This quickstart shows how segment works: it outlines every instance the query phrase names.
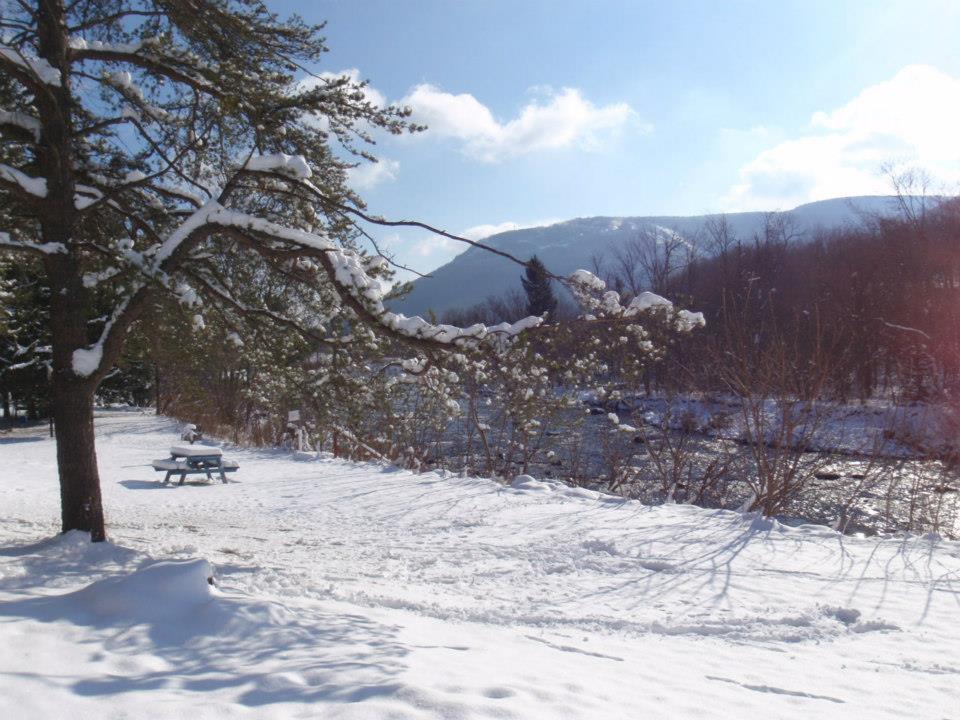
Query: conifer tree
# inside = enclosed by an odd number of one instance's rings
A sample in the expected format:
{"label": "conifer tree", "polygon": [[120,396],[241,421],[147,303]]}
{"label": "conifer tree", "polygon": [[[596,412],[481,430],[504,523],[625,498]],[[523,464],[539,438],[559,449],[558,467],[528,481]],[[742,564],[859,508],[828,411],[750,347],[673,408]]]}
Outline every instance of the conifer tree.
{"label": "conifer tree", "polygon": [[[256,324],[287,328],[316,343],[374,345],[380,337],[418,355],[401,366],[411,376],[424,375],[478,342],[497,344],[539,324],[537,317],[489,329],[479,324],[463,329],[399,315],[386,309],[381,281],[387,274],[383,257],[366,255],[356,244],[358,219],[383,225],[415,225],[516,260],[507,253],[410,221],[388,221],[370,214],[345,182],[352,161],[376,161],[367,149],[375,132],[401,133],[423,129],[408,122],[409,109],[373,104],[363,82],[314,72],[326,49],[321,28],[294,17],[282,21],[259,0],[44,0],[6,4],[0,20],[0,251],[37,261],[50,292],[49,323],[52,403],[60,484],[62,529],[88,531],[95,542],[106,539],[93,427],[93,396],[120,357],[129,332],[160,297],[171,298],[192,315],[192,329],[180,341],[201,347],[214,339],[205,330],[205,315],[228,327]],[[257,285],[281,278],[288,289],[279,298],[245,292],[252,275],[235,273],[237,267],[249,268]],[[610,300],[597,306],[615,318],[604,326],[630,321],[634,311]],[[602,284],[588,273],[573,279],[587,293],[602,292]]]}
{"label": "conifer tree", "polygon": [[542,262],[535,254],[527,264],[524,276],[520,279],[527,296],[527,312],[531,315],[542,316],[546,313],[551,313],[556,309],[557,301],[553,291],[550,276]]}
{"label": "conifer tree", "polygon": [[[257,0],[45,0],[8,4],[0,22],[0,250],[39,260],[51,293],[50,316],[53,415],[56,429],[63,530],[80,529],[101,541],[105,534],[94,441],[92,401],[98,385],[112,370],[130,329],[159,293],[170,294],[193,313],[195,334],[184,341],[203,343],[203,313],[217,312],[234,323],[246,320],[276,323],[322,339],[335,318],[378,325],[380,332],[440,350],[453,338],[436,339],[427,324],[414,326],[385,311],[380,291],[381,266],[360,254],[350,240],[353,213],[363,212],[362,202],[346,187],[347,162],[333,149],[334,143],[360,160],[373,159],[365,147],[376,130],[395,134],[416,129],[404,108],[374,106],[360,82],[310,73],[325,51],[322,29],[297,19],[281,20]],[[282,275],[305,286],[301,295],[283,307],[244,304],[224,264],[224,257],[240,262],[251,255],[265,274]]]}

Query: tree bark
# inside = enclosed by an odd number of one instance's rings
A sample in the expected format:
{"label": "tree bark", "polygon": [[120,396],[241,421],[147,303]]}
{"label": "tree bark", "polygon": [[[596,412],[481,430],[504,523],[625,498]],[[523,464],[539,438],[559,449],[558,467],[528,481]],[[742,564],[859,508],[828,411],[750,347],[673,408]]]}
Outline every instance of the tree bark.
{"label": "tree bark", "polygon": [[93,542],[106,540],[105,527],[95,446],[93,409],[94,391],[92,384],[72,382],[65,379],[55,380],[53,390],[53,409],[60,483],[62,531],[79,530],[89,533]]}
{"label": "tree bark", "polygon": [[90,533],[93,542],[106,540],[98,470],[94,443],[93,398],[99,378],[78,376],[73,367],[74,351],[87,345],[86,292],[82,282],[81,258],[72,241],[78,218],[75,202],[74,155],[72,141],[73,107],[67,51],[67,32],[63,0],[46,0],[37,6],[38,54],[61,72],[61,83],[36,96],[42,124],[38,161],[47,184],[44,211],[40,219],[41,238],[46,242],[61,243],[67,248],[67,253],[51,253],[44,259],[51,287],[52,394],[62,512],[62,531],[79,530]]}
{"label": "tree bark", "polygon": [[86,313],[84,309],[82,281],[77,260],[71,255],[56,255],[48,261],[52,292],[51,300],[52,372],[52,403],[56,438],[62,512],[62,531],[79,530],[90,533],[93,543],[106,540],[95,444],[93,414],[94,394],[100,378],[96,375],[85,377],[77,374],[73,365],[74,351],[87,345]]}

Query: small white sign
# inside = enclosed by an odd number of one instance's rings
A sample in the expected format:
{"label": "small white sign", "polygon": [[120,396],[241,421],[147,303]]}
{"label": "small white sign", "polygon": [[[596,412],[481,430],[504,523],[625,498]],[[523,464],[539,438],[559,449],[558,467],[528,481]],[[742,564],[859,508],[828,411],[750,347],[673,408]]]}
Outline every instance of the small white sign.
{"label": "small white sign", "polygon": [[288,412],[288,422],[300,422],[300,410],[292,410]]}

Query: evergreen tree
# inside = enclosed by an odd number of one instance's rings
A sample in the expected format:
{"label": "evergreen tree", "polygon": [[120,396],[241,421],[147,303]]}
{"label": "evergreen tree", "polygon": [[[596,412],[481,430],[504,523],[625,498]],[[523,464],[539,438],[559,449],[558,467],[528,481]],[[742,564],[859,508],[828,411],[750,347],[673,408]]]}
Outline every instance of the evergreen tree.
{"label": "evergreen tree", "polygon": [[50,368],[50,351],[49,320],[50,292],[43,275],[35,262],[27,260],[19,262],[0,261],[0,403],[5,421],[11,418],[12,407],[24,407],[28,420],[34,420],[48,416],[50,396],[49,372]]}
{"label": "evergreen tree", "polygon": [[[222,342],[213,328],[283,327],[315,344],[382,351],[387,342],[416,357],[398,363],[408,378],[426,378],[465,361],[465,351],[481,344],[507,348],[518,333],[540,325],[536,317],[505,326],[458,328],[394,314],[385,307],[382,281],[390,276],[383,257],[366,255],[357,244],[358,222],[421,227],[520,262],[508,253],[410,221],[388,221],[366,212],[363,203],[347,186],[347,171],[358,162],[376,160],[365,148],[376,131],[396,134],[423,129],[408,122],[409,109],[373,104],[363,82],[313,72],[325,51],[321,30],[295,17],[282,21],[259,0],[48,0],[5,4],[0,20],[0,251],[36,261],[49,295],[50,385],[60,481],[62,529],[88,531],[95,542],[106,539],[93,425],[93,399],[102,382],[112,373],[139,321],[156,308],[176,302],[190,322],[174,342],[199,349]],[[570,286],[595,308],[616,310],[616,317],[594,321],[600,329],[634,325],[635,310],[588,298],[604,284],[579,270]],[[556,306],[551,293],[537,292],[536,313]]]}
{"label": "evergreen tree", "polygon": [[527,310],[530,315],[542,316],[546,313],[551,313],[557,308],[557,300],[554,294],[550,277],[545,267],[538,257],[534,255],[527,264],[525,275],[520,279],[527,296]]}
{"label": "evergreen tree", "polygon": [[[295,17],[282,21],[259,0],[49,0],[5,6],[0,28],[0,251],[37,260],[50,293],[49,324],[52,404],[57,443],[63,530],[80,529],[101,541],[105,535],[93,426],[93,396],[120,358],[130,330],[163,294],[171,297],[193,316],[192,331],[182,342],[204,343],[204,314],[216,313],[226,324],[273,323],[322,341],[331,327],[365,323],[383,334],[429,351],[445,351],[453,340],[431,328],[401,321],[384,307],[379,284],[385,269],[359,251],[351,238],[356,217],[365,217],[362,203],[346,185],[349,159],[376,161],[364,148],[375,130],[396,134],[421,129],[407,121],[408,109],[372,104],[362,82],[312,73],[325,50],[321,29]],[[278,303],[246,302],[231,267],[254,265],[263,277],[281,277],[297,287]]]}

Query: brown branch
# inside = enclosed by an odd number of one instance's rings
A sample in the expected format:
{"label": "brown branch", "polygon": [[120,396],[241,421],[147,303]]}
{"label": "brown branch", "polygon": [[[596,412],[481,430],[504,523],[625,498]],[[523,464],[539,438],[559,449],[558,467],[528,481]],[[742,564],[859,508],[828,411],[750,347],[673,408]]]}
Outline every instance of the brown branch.
{"label": "brown branch", "polygon": [[1,236],[5,233],[0,233],[0,252],[4,252],[27,253],[41,258],[46,257],[49,253],[41,246],[29,243],[17,241],[13,239],[5,239]]}
{"label": "brown branch", "polygon": [[125,10],[108,15],[95,18],[68,28],[68,33],[75,34],[94,27],[115,22],[126,17],[134,16],[149,17],[158,17],[163,15],[158,11],[149,11]]}
{"label": "brown branch", "polygon": [[[524,261],[509,253],[498,249],[484,243],[448,232],[420,221],[404,220],[388,220],[379,216],[370,215],[355,207],[338,202],[322,194],[314,185],[281,173],[243,168],[237,171],[237,175],[243,174],[255,176],[262,176],[285,181],[291,183],[307,192],[319,200],[321,204],[334,209],[344,215],[352,215],[372,224],[385,227],[413,227],[426,230],[436,235],[475,247],[505,258],[523,267],[529,267],[529,261]],[[566,283],[567,279],[546,271],[547,276],[562,283]]]}
{"label": "brown branch", "polygon": [[1,54],[0,55],[0,67],[3,67],[8,74],[17,80],[29,90],[36,95],[42,95],[49,98],[51,94],[50,88],[37,77],[18,64]]}
{"label": "brown branch", "polygon": [[163,62],[159,58],[149,55],[113,50],[85,48],[79,49],[73,49],[69,50],[69,60],[77,62],[92,60],[107,62],[127,63],[164,77],[178,83],[186,85],[197,91],[219,98],[222,93],[205,78],[196,78]]}
{"label": "brown branch", "polygon": [[365,238],[371,243],[378,256],[384,258],[391,266],[414,274],[421,278],[428,278],[433,277],[429,274],[422,273],[412,268],[397,262],[391,257],[385,254],[380,248],[378,244],[371,234],[361,227],[351,218],[347,218],[355,229]]}

